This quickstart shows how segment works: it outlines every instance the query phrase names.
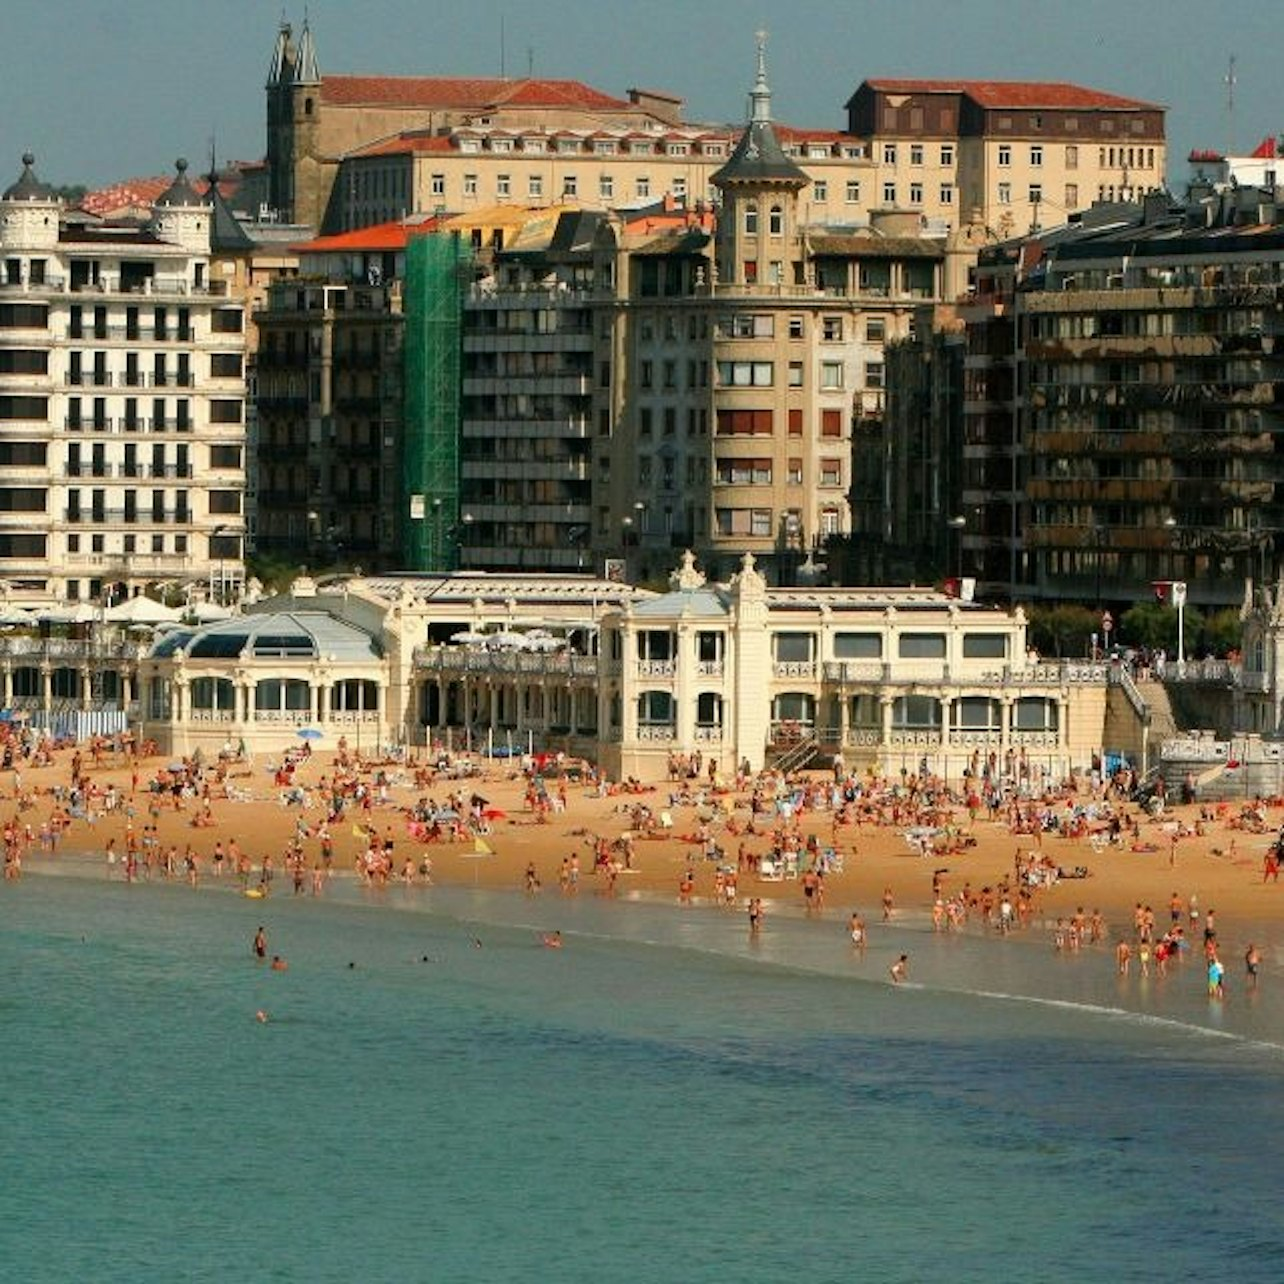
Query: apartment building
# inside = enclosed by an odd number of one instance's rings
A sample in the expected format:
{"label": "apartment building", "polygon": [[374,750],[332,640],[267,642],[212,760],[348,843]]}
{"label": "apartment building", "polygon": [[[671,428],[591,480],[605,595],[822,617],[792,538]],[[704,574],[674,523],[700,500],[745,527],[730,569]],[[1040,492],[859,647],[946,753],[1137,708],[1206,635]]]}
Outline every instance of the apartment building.
{"label": "apartment building", "polygon": [[[426,212],[468,212],[500,203],[536,205],[569,202],[602,209],[645,205],[668,197],[695,207],[716,204],[721,193],[713,178],[734,150],[741,131],[722,122],[686,122],[680,98],[664,91],[631,89],[621,98],[577,81],[533,78],[386,77],[321,74],[314,35],[306,23],[296,39],[288,23],[278,33],[267,84],[268,203],[282,215],[338,232]],[[1055,222],[1099,199],[1126,199],[1164,184],[1164,108],[1075,85],[1035,82],[865,80],[846,104],[848,129],[773,125],[778,145],[809,179],[800,199],[807,224],[865,225],[876,211],[909,211],[939,235],[973,221],[1010,237]]]}
{"label": "apartment building", "polygon": [[460,563],[465,569],[582,571],[590,565],[592,384],[596,345],[592,284],[594,244],[603,215],[564,208],[530,218],[506,249],[497,252],[464,301],[457,543]]}
{"label": "apartment building", "polygon": [[1284,228],[1273,190],[1229,189],[1182,206],[1158,195],[1131,206],[1104,206],[1040,237],[981,250],[974,298],[956,310],[965,327],[959,556],[983,594],[1051,601],[1066,599],[1111,606],[1149,599],[1156,581],[1185,581],[1192,605],[1232,607],[1243,599],[1245,581],[1273,578],[1284,533],[1284,471],[1278,459],[1284,420],[1277,403],[1284,378],[1283,272]]}
{"label": "apartment building", "polygon": [[847,103],[848,135],[863,142],[875,170],[871,176],[883,207],[918,209],[925,218],[957,227],[966,219],[980,222],[1006,238],[1057,225],[1097,201],[1129,201],[1164,186],[1166,160],[1164,107],[1076,85],[1054,82],[875,79],[864,81]]}
{"label": "apartment building", "polygon": [[815,549],[851,528],[852,441],[855,424],[881,420],[885,386],[885,344],[909,331],[914,308],[946,291],[946,251],[942,239],[924,237],[914,216],[876,215],[868,228],[841,230],[807,223],[809,174],[785,152],[771,120],[764,51],[760,48],[752,117],[727,162],[713,177],[721,199],[714,233],[698,221],[657,233],[615,225],[598,275],[614,289],[613,347],[599,367],[595,473],[604,483],[595,499],[594,541],[629,561],[631,572],[644,574],[675,546],[694,547],[715,575],[728,572],[748,551],[772,578],[786,582],[813,570]]}
{"label": "apartment building", "polygon": [[136,593],[147,587],[175,588],[240,575],[245,474],[245,308],[211,272],[212,255],[227,251],[212,206],[191,187],[183,161],[146,223],[117,225],[69,215],[52,191],[39,181],[27,154],[20,178],[0,196],[0,572],[18,594],[37,600],[90,600]]}

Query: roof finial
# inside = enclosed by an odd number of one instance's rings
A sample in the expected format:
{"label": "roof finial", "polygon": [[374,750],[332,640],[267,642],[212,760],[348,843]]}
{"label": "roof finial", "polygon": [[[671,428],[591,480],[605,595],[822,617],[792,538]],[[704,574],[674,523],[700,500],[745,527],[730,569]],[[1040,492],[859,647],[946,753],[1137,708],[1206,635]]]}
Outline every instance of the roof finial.
{"label": "roof finial", "polygon": [[766,64],[766,54],[767,32],[760,29],[756,34],[757,46],[757,71],[755,84],[751,94],[752,106],[751,121],[756,122],[766,122],[770,120],[770,100],[771,96],[767,81]]}

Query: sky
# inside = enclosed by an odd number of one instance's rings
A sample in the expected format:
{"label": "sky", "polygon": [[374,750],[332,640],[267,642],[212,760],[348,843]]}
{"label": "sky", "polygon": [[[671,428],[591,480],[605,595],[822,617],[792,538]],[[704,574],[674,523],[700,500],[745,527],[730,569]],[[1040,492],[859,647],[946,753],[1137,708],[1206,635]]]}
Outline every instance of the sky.
{"label": "sky", "polygon": [[[46,182],[103,185],[128,177],[167,173],[180,154],[204,165],[215,140],[219,160],[261,158],[264,148],[264,80],[282,14],[299,27],[308,13],[322,72],[441,75],[535,75],[578,79],[618,96],[631,87],[662,89],[685,97],[688,121],[743,121],[755,63],[755,30],[767,30],[774,118],[800,127],[843,128],[843,104],[864,78],[889,77],[1068,80],[1168,106],[1169,177],[1179,192],[1192,146],[1248,152],[1266,135],[1284,132],[1284,89],[1277,73],[1283,22],[1279,0],[1127,0],[774,0],[526,0],[475,0],[455,6],[426,0],[284,0],[3,0],[4,56],[0,71],[0,184],[17,175],[26,148],[38,154],[37,171]],[[1236,57],[1233,116],[1228,109],[1227,76],[1230,57]]]}

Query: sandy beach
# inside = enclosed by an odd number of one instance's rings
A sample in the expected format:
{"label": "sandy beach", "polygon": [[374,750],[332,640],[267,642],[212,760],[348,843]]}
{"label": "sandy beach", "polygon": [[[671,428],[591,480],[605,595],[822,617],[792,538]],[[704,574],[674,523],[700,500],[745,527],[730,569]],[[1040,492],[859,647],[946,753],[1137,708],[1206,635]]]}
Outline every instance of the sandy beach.
{"label": "sandy beach", "polygon": [[[836,824],[833,810],[804,808],[791,827],[803,849],[798,871],[808,868],[807,840],[838,855],[823,880],[823,904],[807,899],[802,877],[765,878],[743,867],[770,850],[782,823],[767,779],[756,784],[762,811],[749,820],[755,784],[714,794],[696,780],[686,787],[665,781],[641,792],[618,792],[548,773],[548,810],[535,813],[518,762],[478,760],[481,774],[414,780],[416,764],[362,762],[354,777],[368,784],[372,805],[351,804],[330,826],[335,877],[355,877],[371,832],[394,842],[391,880],[412,860],[417,882],[426,856],[434,884],[524,889],[547,901],[551,923],[561,894],[670,901],[721,902],[741,913],[750,897],[761,897],[767,924],[775,912],[807,912],[841,923],[857,909],[872,928],[880,921],[888,888],[896,921],[932,917],[935,875],[942,899],[981,892],[1013,877],[1017,854],[1087,877],[1062,878],[1036,891],[1028,931],[1046,931],[1058,917],[1101,911],[1109,939],[1131,935],[1135,905],[1150,905],[1160,932],[1167,926],[1174,894],[1186,909],[1196,896],[1202,925],[1211,909],[1226,953],[1253,939],[1271,956],[1284,941],[1284,888],[1263,879],[1265,853],[1284,818],[1284,805],[1273,799],[1245,818],[1245,805],[1169,807],[1157,817],[1128,802],[1120,810],[1137,827],[1112,846],[1095,820],[1081,837],[1014,832],[1008,816],[970,815],[961,803],[934,815],[934,845],[920,855],[909,822]],[[151,877],[163,877],[164,853],[175,849],[174,879],[186,878],[183,857],[189,846],[197,857],[197,887],[214,879],[214,844],[235,845],[251,860],[254,887],[265,855],[275,867],[271,896],[292,895],[282,857],[298,834],[309,875],[322,856],[320,833],[337,753],[317,751],[296,766],[289,789],[277,783],[277,760],[228,764],[222,784],[207,770],[208,797],[179,798],[149,788],[169,762],[105,752],[97,765],[86,747],[79,751],[79,767],[94,793],[89,807],[77,806],[52,856],[40,833],[60,805],[55,791],[69,789],[76,750],[63,748],[46,764],[0,775],[0,815],[16,824],[24,873],[51,861],[97,860],[105,877],[123,878],[125,848],[154,824],[159,858]],[[427,842],[407,813],[422,798],[444,805],[450,794],[485,798],[483,833]],[[831,777],[813,773],[789,781],[788,794],[811,785],[828,794]],[[616,874],[593,867],[598,844],[604,845]],[[563,865],[577,857],[579,882],[568,889]],[[652,833],[639,823],[639,807],[650,813]],[[720,871],[737,870],[732,893]],[[965,928],[982,929],[974,906]],[[107,847],[112,839],[119,861],[108,864]],[[27,799],[20,810],[14,794],[19,783]],[[1069,803],[1091,804],[1091,796],[1075,795]],[[380,801],[379,772],[386,782],[386,801]],[[105,809],[114,789],[119,805]],[[709,858],[709,840],[722,854]],[[1065,809],[1066,798],[1046,805]]]}

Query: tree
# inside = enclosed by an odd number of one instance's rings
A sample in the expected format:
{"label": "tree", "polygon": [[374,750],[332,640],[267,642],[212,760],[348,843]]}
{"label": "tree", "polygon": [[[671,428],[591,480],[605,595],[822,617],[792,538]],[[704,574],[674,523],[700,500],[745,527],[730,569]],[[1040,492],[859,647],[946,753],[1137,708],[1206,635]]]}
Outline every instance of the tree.
{"label": "tree", "polygon": [[1032,606],[1027,608],[1028,636],[1031,644],[1040,654],[1063,658],[1084,656],[1089,652],[1091,635],[1100,630],[1100,616],[1095,610],[1075,605],[1060,604],[1053,606]]}

